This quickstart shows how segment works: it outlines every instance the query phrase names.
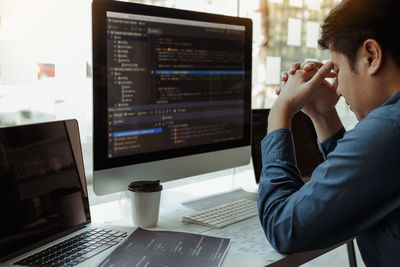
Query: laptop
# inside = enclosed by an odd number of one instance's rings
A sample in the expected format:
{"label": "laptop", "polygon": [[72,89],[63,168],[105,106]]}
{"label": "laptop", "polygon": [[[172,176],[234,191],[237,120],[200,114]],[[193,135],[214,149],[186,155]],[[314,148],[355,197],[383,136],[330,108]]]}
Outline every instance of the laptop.
{"label": "laptop", "polygon": [[129,228],[96,225],[92,225],[80,141],[77,120],[65,120],[52,122],[0,128],[0,265],[21,266],[96,266],[130,233]]}
{"label": "laptop", "polygon": [[[305,183],[310,179],[313,172],[316,167],[323,162],[323,158],[318,147],[317,140],[317,136],[312,122],[310,118],[302,112],[298,112],[292,119],[292,131],[296,154],[297,166],[301,174],[302,179]],[[259,183],[262,167],[262,163],[261,142],[267,133],[268,123],[268,117],[270,109],[252,109],[252,159],[256,182]]]}

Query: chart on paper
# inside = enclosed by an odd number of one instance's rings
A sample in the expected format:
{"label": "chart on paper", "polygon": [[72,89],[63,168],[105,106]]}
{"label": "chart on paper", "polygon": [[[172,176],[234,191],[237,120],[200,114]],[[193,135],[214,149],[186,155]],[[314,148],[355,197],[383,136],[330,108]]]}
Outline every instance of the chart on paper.
{"label": "chart on paper", "polygon": [[230,240],[227,238],[220,238],[209,236],[179,232],[165,231],[150,231],[139,228],[132,234],[100,264],[101,267],[110,266],[116,267],[121,266],[189,266],[193,267],[208,266],[216,267],[220,266],[229,246]]}

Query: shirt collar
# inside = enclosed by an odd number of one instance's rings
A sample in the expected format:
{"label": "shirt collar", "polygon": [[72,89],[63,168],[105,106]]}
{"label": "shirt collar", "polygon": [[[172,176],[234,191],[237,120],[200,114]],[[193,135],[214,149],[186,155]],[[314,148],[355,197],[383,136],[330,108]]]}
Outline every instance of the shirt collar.
{"label": "shirt collar", "polygon": [[400,101],[400,90],[392,96],[387,100],[386,100],[382,106],[394,104]]}

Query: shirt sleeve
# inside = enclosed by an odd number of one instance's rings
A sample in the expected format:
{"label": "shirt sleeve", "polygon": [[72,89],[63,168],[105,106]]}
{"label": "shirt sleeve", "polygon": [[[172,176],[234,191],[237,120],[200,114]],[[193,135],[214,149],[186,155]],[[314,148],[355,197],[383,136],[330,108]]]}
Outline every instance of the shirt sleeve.
{"label": "shirt sleeve", "polygon": [[327,159],[315,169],[309,182],[305,184],[301,181],[299,172],[296,167],[293,141],[291,131],[284,129],[276,130],[268,134],[262,141],[262,153],[263,167],[259,187],[258,203],[260,220],[266,236],[270,243],[278,252],[285,253],[325,248],[353,237],[375,224],[394,210],[400,206],[400,186],[398,174],[400,170],[400,154],[397,150],[400,146],[400,126],[386,119],[378,118],[362,120],[353,130],[349,131],[339,140],[335,146],[326,146]]}
{"label": "shirt sleeve", "polygon": [[345,133],[346,132],[344,128],[341,128],[339,131],[329,138],[323,142],[321,143],[318,142],[318,146],[325,161],[327,159],[327,155],[335,149],[337,144],[338,140],[342,139]]}

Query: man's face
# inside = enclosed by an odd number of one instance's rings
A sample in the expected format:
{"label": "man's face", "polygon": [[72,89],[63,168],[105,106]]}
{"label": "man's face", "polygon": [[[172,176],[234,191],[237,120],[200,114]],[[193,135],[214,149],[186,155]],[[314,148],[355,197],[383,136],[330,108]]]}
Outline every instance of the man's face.
{"label": "man's face", "polygon": [[337,90],[337,94],[344,97],[346,102],[350,107],[350,108],[355,114],[358,120],[360,120],[367,116],[370,111],[369,106],[370,97],[367,88],[368,86],[366,82],[369,79],[366,79],[365,74],[359,66],[360,62],[359,58],[355,63],[354,69],[352,71],[349,61],[345,55],[339,52],[331,51],[331,58],[334,65],[334,71],[338,74],[337,78],[338,84]]}

